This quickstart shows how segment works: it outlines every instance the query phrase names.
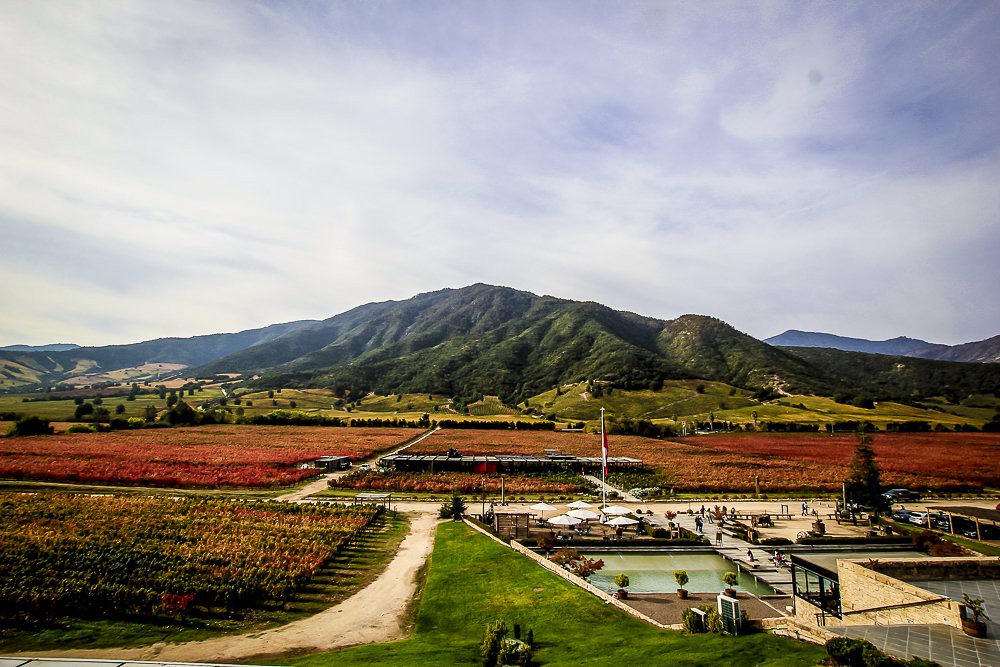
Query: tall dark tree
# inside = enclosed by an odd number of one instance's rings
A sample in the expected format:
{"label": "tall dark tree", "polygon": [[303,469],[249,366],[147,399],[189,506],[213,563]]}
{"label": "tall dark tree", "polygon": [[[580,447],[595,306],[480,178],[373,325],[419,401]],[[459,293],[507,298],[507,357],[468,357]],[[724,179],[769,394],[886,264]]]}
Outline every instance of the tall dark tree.
{"label": "tall dark tree", "polygon": [[880,508],[884,503],[881,493],[881,481],[875,453],[872,447],[873,440],[872,436],[862,431],[858,435],[858,443],[855,448],[853,457],[848,469],[848,475],[846,482],[849,497],[859,504],[871,507]]}

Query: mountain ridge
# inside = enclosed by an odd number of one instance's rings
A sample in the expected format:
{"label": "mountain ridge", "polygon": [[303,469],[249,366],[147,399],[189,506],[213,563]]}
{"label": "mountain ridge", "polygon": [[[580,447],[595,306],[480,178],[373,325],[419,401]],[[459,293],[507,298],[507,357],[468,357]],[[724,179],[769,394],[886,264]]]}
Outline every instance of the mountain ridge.
{"label": "mountain ridge", "polygon": [[691,313],[667,321],[616,309],[591,301],[575,301],[479,283],[467,287],[422,293],[405,300],[368,303],[322,320],[304,320],[230,334],[215,334],[187,339],[159,339],[136,344],[48,353],[0,353],[0,360],[12,357],[35,368],[36,384],[53,384],[80,366],[106,372],[112,365],[151,361],[180,363],[190,367],[186,373],[208,378],[221,373],[239,373],[261,387],[327,387],[340,396],[406,393],[444,394],[466,403],[488,393],[513,404],[558,385],[587,379],[602,380],[624,389],[659,388],[667,380],[704,379],[742,387],[762,397],[787,393],[856,395],[876,399],[910,399],[914,397],[1000,392],[1000,365],[928,361],[914,365],[909,357],[893,357],[818,348],[773,346],[743,333],[717,318]]}
{"label": "mountain ridge", "polygon": [[782,347],[807,347],[835,349],[844,351],[859,352],[947,361],[982,363],[993,363],[1000,362],[1000,335],[979,341],[975,341],[956,345],[946,345],[900,336],[895,338],[879,341],[841,336],[822,332],[812,332],[790,329],[778,335],[763,339],[766,344]]}

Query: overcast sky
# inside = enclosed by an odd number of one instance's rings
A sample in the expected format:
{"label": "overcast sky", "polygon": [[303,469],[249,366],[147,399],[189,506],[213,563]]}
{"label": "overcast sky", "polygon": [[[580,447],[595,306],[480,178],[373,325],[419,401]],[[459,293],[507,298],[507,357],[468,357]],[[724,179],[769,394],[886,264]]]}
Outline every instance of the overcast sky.
{"label": "overcast sky", "polygon": [[904,335],[953,344],[1000,334],[1000,3],[996,2],[388,2],[0,2],[0,344],[65,342],[105,344],[246,329],[282,321],[325,318],[366,302],[408,298],[417,293],[485,281],[669,319],[688,312],[713,315],[761,339],[794,328],[876,339]]}

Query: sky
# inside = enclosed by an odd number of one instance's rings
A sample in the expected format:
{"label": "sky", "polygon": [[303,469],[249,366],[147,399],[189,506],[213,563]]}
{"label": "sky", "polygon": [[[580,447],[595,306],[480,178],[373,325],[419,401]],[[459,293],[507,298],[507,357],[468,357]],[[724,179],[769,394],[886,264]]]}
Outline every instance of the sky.
{"label": "sky", "polygon": [[361,304],[482,282],[605,305],[667,320],[691,312],[715,316],[760,339],[793,328],[875,339],[904,335],[952,345],[1000,333],[1000,2],[542,2],[526,1],[158,2],[0,2],[0,345],[66,342],[97,345],[248,329],[284,321],[326,318]]}

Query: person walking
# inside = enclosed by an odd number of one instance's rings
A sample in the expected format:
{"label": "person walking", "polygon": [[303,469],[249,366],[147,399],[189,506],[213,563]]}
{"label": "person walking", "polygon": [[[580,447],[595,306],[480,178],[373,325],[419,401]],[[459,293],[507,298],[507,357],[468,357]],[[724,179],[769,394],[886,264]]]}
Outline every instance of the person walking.
{"label": "person walking", "polygon": [[804,500],[801,507],[802,511],[802,516],[809,516],[808,507],[807,503]]}

